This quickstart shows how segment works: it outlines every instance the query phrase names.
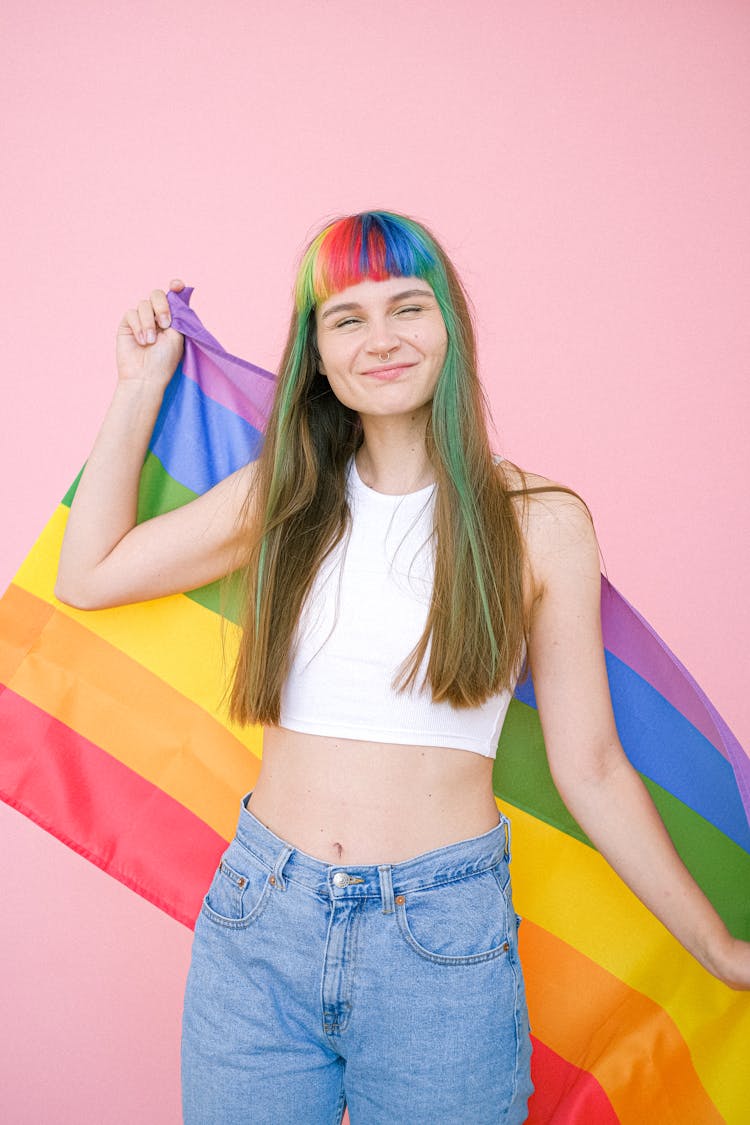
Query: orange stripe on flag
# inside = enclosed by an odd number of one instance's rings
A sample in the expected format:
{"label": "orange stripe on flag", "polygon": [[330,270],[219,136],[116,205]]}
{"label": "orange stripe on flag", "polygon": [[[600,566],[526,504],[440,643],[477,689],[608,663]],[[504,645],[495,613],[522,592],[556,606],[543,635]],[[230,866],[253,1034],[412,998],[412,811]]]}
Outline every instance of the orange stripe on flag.
{"label": "orange stripe on flag", "polygon": [[143,602],[94,611],[83,611],[60,602],[54,595],[59,554],[69,510],[61,505],[48,523],[13,580],[15,586],[44,601],[148,670],[208,712],[229,728],[238,740],[254,748],[255,738],[252,729],[231,724],[221,703],[240,631],[230,622],[223,631],[220,615],[180,594]]}
{"label": "orange stripe on flag", "polygon": [[605,1092],[623,1125],[643,1125],[647,1122],[657,1122],[661,1125],[720,1125],[722,1118],[699,1080],[687,1046],[671,1018],[661,1008],[556,937],[526,919],[520,928],[520,952],[524,969],[532,1033],[569,1062],[594,1075]]}
{"label": "orange stripe on flag", "polygon": [[597,851],[516,807],[502,803],[511,818],[514,847],[512,865],[514,899],[518,912],[653,1002],[672,1019],[691,1054],[702,1085],[722,1116],[730,1123],[744,1123],[750,1095],[750,1071],[741,1061],[740,1044],[750,1041],[750,999],[714,978],[692,957],[632,893]]}
{"label": "orange stripe on flag", "polygon": [[[0,678],[19,695],[56,718],[179,801],[228,840],[234,834],[239,795],[253,787],[259,771],[260,760],[203,709],[76,622],[20,588],[11,585],[1,604],[0,634],[4,639],[0,655]],[[37,635],[30,651],[28,639],[32,632]]]}

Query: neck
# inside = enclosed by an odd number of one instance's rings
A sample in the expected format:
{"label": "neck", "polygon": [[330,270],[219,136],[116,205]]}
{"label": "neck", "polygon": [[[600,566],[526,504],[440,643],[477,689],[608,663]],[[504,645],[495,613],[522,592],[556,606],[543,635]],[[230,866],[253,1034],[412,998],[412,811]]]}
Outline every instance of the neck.
{"label": "neck", "polygon": [[428,415],[421,414],[407,417],[361,417],[365,440],[356,455],[357,470],[363,482],[373,489],[386,494],[399,495],[418,490],[434,482],[435,475],[427,453],[425,438],[425,430]]}

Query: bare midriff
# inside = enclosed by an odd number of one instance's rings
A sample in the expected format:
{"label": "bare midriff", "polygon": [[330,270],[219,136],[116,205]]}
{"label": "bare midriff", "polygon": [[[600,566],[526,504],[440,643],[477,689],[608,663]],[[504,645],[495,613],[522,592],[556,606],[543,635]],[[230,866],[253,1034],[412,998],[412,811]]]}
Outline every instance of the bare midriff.
{"label": "bare midriff", "polygon": [[274,726],[265,730],[261,770],[247,806],[256,818],[280,838],[326,863],[342,865],[397,863],[420,854],[488,831],[498,823],[499,815],[492,788],[493,759],[463,749],[429,746],[410,746],[309,735]]}

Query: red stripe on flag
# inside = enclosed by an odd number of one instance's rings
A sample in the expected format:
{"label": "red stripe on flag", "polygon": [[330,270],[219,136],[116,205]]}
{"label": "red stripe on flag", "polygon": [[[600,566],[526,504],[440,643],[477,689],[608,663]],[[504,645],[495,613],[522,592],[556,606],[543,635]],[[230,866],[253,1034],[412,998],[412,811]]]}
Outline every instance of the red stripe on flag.
{"label": "red stripe on flag", "polygon": [[[52,716],[0,684],[0,719],[3,731],[3,752],[0,762],[0,797],[113,877],[185,925],[192,927],[226,841],[184,806]],[[599,1082],[590,1074],[566,1061],[535,1037],[531,1072],[536,1089],[529,1107],[529,1125],[618,1125],[618,1120]]]}
{"label": "red stripe on flag", "polygon": [[533,1048],[531,1070],[535,1091],[529,1102],[528,1125],[619,1125],[619,1119],[601,1085],[592,1074],[568,1062],[538,1039],[532,1035]]}
{"label": "red stripe on flag", "polygon": [[226,841],[191,811],[53,717],[0,684],[0,719],[3,745],[0,760],[0,797],[67,845],[180,922],[192,928]]}

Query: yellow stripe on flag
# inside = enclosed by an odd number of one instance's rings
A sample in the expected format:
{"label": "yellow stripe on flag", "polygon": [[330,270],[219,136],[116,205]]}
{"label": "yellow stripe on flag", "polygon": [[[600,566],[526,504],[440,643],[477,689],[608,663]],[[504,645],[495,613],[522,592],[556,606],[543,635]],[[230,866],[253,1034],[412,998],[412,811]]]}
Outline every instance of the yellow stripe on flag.
{"label": "yellow stripe on flag", "polygon": [[687,1044],[669,1015],[653,1001],[640,994],[555,936],[526,919],[520,929],[520,946],[532,1033],[568,1062],[592,1075],[604,1090],[622,1125],[641,1125],[645,1122],[657,1122],[661,1125],[685,1125],[689,1122],[716,1125],[723,1121],[699,1079]]}
{"label": "yellow stripe on flag", "polygon": [[61,603],[54,595],[58,559],[69,510],[60,504],[13,580],[16,585],[43,600],[116,648],[203,708],[231,731],[234,736],[250,748],[258,749],[258,736],[250,729],[230,723],[223,701],[238,642],[238,628],[230,622],[226,626],[223,646],[220,616],[182,595],[178,595],[105,610],[82,611]]}
{"label": "yellow stripe on flag", "polygon": [[750,997],[725,986],[700,966],[637,899],[597,851],[504,801],[502,806],[511,819],[514,840],[512,870],[514,900],[519,913],[572,947],[637,991],[644,994],[667,1012],[688,1044],[700,1080],[727,1121],[740,1122],[750,1102],[750,1069],[726,1052],[727,1041],[750,1043]]}
{"label": "yellow stripe on flag", "polygon": [[[0,680],[21,697],[57,719],[188,808],[228,840],[235,830],[239,796],[254,786],[260,767],[259,753],[253,753],[205,711],[105,641],[12,583],[0,603],[0,624],[4,643],[0,644]],[[28,622],[38,623],[32,647],[27,646]],[[252,732],[259,752],[262,733],[257,726]]]}

